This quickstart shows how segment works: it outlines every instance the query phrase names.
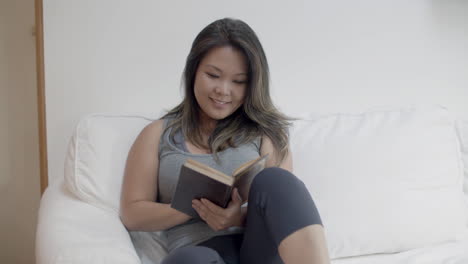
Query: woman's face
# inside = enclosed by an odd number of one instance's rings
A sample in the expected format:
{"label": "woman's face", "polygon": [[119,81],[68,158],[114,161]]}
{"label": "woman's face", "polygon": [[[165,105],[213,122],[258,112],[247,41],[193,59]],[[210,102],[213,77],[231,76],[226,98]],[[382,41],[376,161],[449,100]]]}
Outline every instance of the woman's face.
{"label": "woman's face", "polygon": [[234,112],[243,104],[245,96],[248,78],[247,72],[248,68],[245,56],[238,50],[230,46],[214,48],[208,52],[200,62],[195,76],[194,91],[195,97],[201,110],[201,114],[200,118],[204,121],[214,121],[224,119]]}

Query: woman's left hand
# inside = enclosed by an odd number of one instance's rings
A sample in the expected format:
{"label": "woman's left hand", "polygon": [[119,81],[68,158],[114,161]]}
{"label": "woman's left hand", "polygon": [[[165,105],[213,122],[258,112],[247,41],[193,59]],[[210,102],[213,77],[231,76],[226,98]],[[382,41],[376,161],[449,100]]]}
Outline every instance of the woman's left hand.
{"label": "woman's left hand", "polygon": [[242,200],[236,187],[231,194],[231,200],[229,203],[227,208],[223,208],[215,204],[208,200],[203,198],[199,200],[196,199],[192,200],[192,207],[196,210],[199,215],[213,230],[218,231],[223,230],[232,226],[242,226],[243,218],[241,210]]}

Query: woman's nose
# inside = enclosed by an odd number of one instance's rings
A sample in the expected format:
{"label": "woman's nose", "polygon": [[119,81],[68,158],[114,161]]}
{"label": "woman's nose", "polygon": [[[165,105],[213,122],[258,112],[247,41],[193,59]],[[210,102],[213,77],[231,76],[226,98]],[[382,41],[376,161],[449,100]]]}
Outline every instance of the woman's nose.
{"label": "woman's nose", "polygon": [[221,82],[216,86],[215,91],[220,94],[225,95],[229,95],[230,90],[230,86],[229,82],[225,81],[226,82]]}

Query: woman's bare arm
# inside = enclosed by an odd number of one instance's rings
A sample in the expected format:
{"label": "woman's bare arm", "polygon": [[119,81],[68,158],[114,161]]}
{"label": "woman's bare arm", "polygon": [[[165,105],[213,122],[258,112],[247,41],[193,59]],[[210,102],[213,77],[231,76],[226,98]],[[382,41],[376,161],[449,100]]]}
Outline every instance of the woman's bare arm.
{"label": "woman's bare arm", "polygon": [[163,120],[159,120],[150,124],[143,129],[138,136],[130,149],[126,163],[121,198],[121,211],[120,216],[123,223],[128,230],[133,231],[157,231],[164,230],[185,222],[191,217],[170,207],[170,204],[164,204],[155,202],[157,195],[158,185],[158,173],[159,163],[158,152],[159,142],[163,129]]}
{"label": "woman's bare arm", "polygon": [[291,172],[292,172],[293,168],[292,155],[290,150],[289,150],[287,155],[278,166],[279,156],[279,155],[277,151],[275,149],[270,138],[266,136],[263,136],[261,145],[260,149],[261,155],[269,154],[269,156],[266,162],[266,167],[272,167],[274,166],[282,168]]}

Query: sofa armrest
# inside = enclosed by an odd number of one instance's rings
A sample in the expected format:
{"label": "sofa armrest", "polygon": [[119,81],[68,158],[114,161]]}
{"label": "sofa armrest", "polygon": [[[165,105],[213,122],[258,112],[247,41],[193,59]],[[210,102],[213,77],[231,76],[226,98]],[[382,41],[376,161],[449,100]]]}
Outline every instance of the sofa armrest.
{"label": "sofa armrest", "polygon": [[141,263],[133,245],[128,232],[122,224],[118,215],[93,206],[75,198],[64,186],[62,182],[48,187],[41,200],[39,212],[36,239],[36,264],[68,263],[116,263],[137,264]]}

